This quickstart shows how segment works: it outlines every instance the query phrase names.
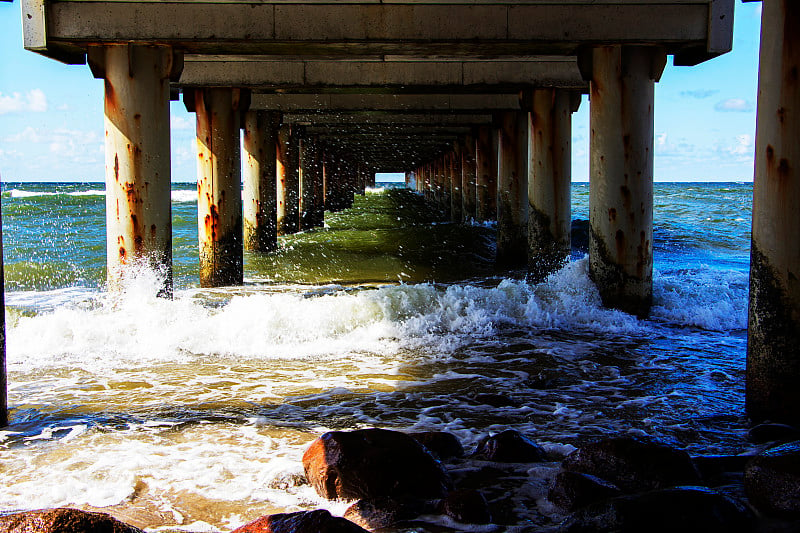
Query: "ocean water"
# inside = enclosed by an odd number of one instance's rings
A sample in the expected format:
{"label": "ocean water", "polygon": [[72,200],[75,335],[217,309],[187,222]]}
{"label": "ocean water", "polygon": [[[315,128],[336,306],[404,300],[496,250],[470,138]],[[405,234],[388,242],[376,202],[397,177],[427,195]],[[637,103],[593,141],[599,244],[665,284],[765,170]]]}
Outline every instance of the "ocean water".
{"label": "ocean water", "polygon": [[[540,285],[527,283],[522,272],[497,271],[492,264],[494,229],[491,225],[454,226],[410,192],[381,188],[368,191],[349,211],[326,214],[326,227],[283,238],[279,250],[270,255],[245,254],[245,286],[207,290],[197,288],[196,193],[193,185],[173,185],[175,300],[156,299],[157,275],[143,270],[120,295],[105,294],[104,193],[102,184],[2,184],[10,427],[0,431],[0,511],[69,505],[106,511],[150,531],[226,531],[265,514],[323,507],[341,515],[349,503],[322,501],[302,479],[301,455],[311,440],[327,430],[378,427],[413,431],[440,430],[454,432],[469,452],[484,435],[510,428],[523,432],[558,458],[591,439],[618,434],[651,435],[699,455],[747,452],[744,385],[751,195],[751,184],[655,184],[654,307],[646,321],[603,307],[589,278],[584,238],[576,232],[571,262]],[[516,466],[514,487],[503,494],[519,515],[516,522],[475,527],[441,522],[404,531],[512,531],[526,527],[546,529],[562,517],[543,497],[556,463]],[[573,218],[578,229],[588,217],[588,184],[573,184]]]}

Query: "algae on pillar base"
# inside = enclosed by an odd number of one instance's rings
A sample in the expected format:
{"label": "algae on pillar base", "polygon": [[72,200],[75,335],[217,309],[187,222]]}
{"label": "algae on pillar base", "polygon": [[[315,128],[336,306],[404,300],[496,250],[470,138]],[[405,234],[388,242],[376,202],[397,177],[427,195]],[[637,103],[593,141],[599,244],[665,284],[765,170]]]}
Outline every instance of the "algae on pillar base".
{"label": "algae on pillar base", "polygon": [[601,295],[604,305],[643,317],[648,315],[652,303],[653,163],[654,129],[654,84],[660,77],[666,62],[666,55],[663,49],[655,47],[614,45],[595,47],[580,58],[581,70],[590,81],[590,120],[591,128],[590,151],[590,275]]}
{"label": "algae on pillar base", "polygon": [[243,284],[243,240],[240,135],[240,115],[247,109],[249,102],[249,91],[229,88],[197,89],[183,96],[187,109],[196,113],[197,121],[198,185],[198,230],[200,253],[200,287],[214,287]]}
{"label": "algae on pillar base", "polygon": [[800,298],[800,157],[800,51],[800,5],[794,0],[763,0],[758,99],[750,277],[746,391],[746,412],[753,422],[768,420],[800,425]]}
{"label": "algae on pillar base", "polygon": [[106,192],[107,274],[109,290],[120,290],[129,271],[144,267],[152,268],[164,277],[160,295],[172,295],[172,251],[169,83],[180,75],[183,63],[181,54],[166,46],[116,45],[88,47],[88,62],[95,77],[104,79],[105,167]]}

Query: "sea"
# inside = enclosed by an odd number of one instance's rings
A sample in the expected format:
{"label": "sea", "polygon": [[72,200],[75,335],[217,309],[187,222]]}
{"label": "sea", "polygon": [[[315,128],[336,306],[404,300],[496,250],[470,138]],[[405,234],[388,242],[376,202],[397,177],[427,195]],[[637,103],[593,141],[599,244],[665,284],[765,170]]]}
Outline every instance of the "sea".
{"label": "sea", "polygon": [[[2,204],[10,426],[0,430],[0,512],[64,506],[102,510],[149,531],[225,532],[265,514],[324,508],[341,516],[350,503],[324,500],[304,481],[301,456],[311,441],[326,431],[376,427],[410,432],[446,431],[456,435],[469,455],[484,436],[513,428],[548,450],[553,463],[513,465],[515,484],[501,495],[515,511],[516,522],[465,526],[437,516],[392,531],[544,531],[564,517],[544,497],[560,459],[587,441],[618,435],[653,437],[698,455],[747,453],[744,382],[752,183],[656,183],[654,194],[654,304],[646,320],[604,307],[589,277],[587,251],[588,183],[572,184],[573,248],[569,263],[542,283],[527,282],[524,272],[495,269],[495,227],[490,223],[454,224],[414,192],[386,183],[357,196],[352,209],[326,214],[324,227],[280,238],[279,250],[269,254],[246,253],[244,286],[209,289],[199,288],[195,184],[173,184],[172,195],[175,298],[158,298],[159,274],[141,269],[118,294],[105,292],[105,191],[99,183],[2,183]],[[448,468],[465,470],[476,466],[468,459]]]}

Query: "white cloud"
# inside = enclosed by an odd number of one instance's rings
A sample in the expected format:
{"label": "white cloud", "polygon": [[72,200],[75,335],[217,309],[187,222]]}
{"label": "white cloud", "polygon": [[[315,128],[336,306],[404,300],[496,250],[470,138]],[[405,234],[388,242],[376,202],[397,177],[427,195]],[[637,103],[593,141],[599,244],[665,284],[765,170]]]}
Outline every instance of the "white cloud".
{"label": "white cloud", "polygon": [[718,102],[715,106],[715,110],[725,112],[749,112],[753,111],[753,104],[742,98],[730,98]]}
{"label": "white cloud", "polygon": [[40,89],[33,89],[24,96],[16,92],[11,95],[4,95],[0,92],[0,115],[5,114],[19,112],[43,112],[47,110],[47,99],[45,93]]}
{"label": "white cloud", "polygon": [[174,130],[193,130],[195,127],[195,123],[191,120],[178,116],[172,116],[170,121],[171,129]]}
{"label": "white cloud", "polygon": [[729,149],[730,153],[734,155],[747,155],[749,158],[754,152],[753,137],[749,134],[742,134],[737,136],[734,144]]}
{"label": "white cloud", "polygon": [[712,90],[699,89],[695,90],[685,90],[680,92],[681,96],[685,97],[689,97],[699,99],[703,99],[708,98],[719,92],[719,90]]}

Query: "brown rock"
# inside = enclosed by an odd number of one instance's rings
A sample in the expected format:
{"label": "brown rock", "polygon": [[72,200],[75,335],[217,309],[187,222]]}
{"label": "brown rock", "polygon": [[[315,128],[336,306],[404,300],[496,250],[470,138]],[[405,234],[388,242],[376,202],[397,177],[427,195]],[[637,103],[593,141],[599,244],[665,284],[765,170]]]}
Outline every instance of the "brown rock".
{"label": "brown rock", "polygon": [[0,533],[143,533],[139,529],[119,521],[105,513],[90,512],[69,508],[54,508],[17,513],[0,517]]}
{"label": "brown rock", "polygon": [[348,508],[344,514],[345,518],[367,529],[372,530],[390,527],[404,521],[411,520],[421,515],[432,511],[426,503],[418,500],[400,501],[383,498],[379,500],[359,500]]}
{"label": "brown rock", "polygon": [[232,533],[363,533],[367,530],[343,518],[333,516],[326,510],[307,511],[270,515],[259,518],[234,530]]}
{"label": "brown rock", "polygon": [[556,477],[548,495],[549,500],[563,509],[572,511],[590,504],[617,496],[622,494],[619,488],[597,477],[582,473],[567,471],[561,471]]}
{"label": "brown rock", "polygon": [[700,478],[688,453],[659,442],[628,437],[616,437],[588,444],[569,455],[562,464],[563,469],[592,475],[614,484],[625,492],[635,492],[672,487],[678,485],[691,485],[700,483]]}
{"label": "brown rock", "polygon": [[534,443],[515,430],[507,430],[498,434],[484,438],[479,443],[473,457],[486,460],[500,462],[516,462],[518,463],[547,461],[547,454],[540,446]]}
{"label": "brown rock", "polygon": [[376,500],[387,497],[396,499],[413,498],[422,499],[443,497],[448,485],[446,475],[441,465],[426,449],[410,436],[399,432],[380,429],[365,429],[348,432],[336,431],[326,433],[311,443],[303,457],[303,464],[307,478],[318,494],[329,499],[357,499]]}
{"label": "brown rock", "polygon": [[464,450],[461,444],[452,433],[432,431],[428,432],[410,433],[410,435],[421,444],[438,459],[443,461],[454,458],[459,458],[464,456]]}

